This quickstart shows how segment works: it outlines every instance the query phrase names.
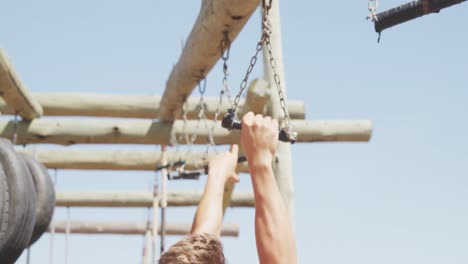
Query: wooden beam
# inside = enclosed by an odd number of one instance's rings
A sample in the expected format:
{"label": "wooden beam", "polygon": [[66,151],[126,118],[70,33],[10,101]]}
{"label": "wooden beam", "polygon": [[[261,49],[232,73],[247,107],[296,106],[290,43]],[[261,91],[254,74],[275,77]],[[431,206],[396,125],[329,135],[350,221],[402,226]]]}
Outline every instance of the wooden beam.
{"label": "wooden beam", "polygon": [[[16,150],[27,154],[35,158],[50,169],[66,169],[89,170],[135,170],[154,171],[158,165],[162,165],[162,156],[161,152],[149,151],[125,150],[89,150],[64,148],[56,149],[45,149],[25,148],[17,147]],[[193,152],[190,156],[190,160],[186,160],[186,169],[190,170],[195,169],[197,165],[202,166],[201,162],[203,158],[204,153],[197,153]],[[173,163],[177,161],[186,159],[186,153],[166,152],[168,163]],[[248,172],[248,166],[246,162],[238,164],[238,172]],[[211,159],[214,154],[208,154],[207,159]],[[176,167],[170,169],[176,170]]]}
{"label": "wooden beam", "polygon": [[[282,45],[281,29],[279,4],[279,0],[271,2],[271,8],[269,12],[269,18],[272,33],[270,37],[271,49],[271,55],[266,46],[263,47],[264,68],[265,78],[268,82],[270,86],[270,91],[271,95],[268,107],[268,114],[273,118],[280,120],[285,118],[278,93],[278,89],[275,83],[275,72],[271,65],[271,57],[272,55],[276,63],[276,72],[281,82],[281,88],[286,101],[286,83],[285,78]],[[294,214],[294,193],[292,167],[291,144],[280,142],[277,148],[273,165],[273,171],[275,175],[276,181],[286,207],[289,211],[292,218]],[[302,132],[300,127],[292,124],[294,130],[298,131],[298,137],[302,138],[307,134]]]}
{"label": "wooden beam", "polygon": [[181,116],[180,114],[183,102],[190,94],[199,81],[205,77],[216,63],[221,56],[221,41],[224,37],[224,32],[228,33],[229,39],[232,43],[261,1],[258,0],[203,0],[200,12],[185,45],[179,60],[172,70],[168,79],[164,93],[159,117],[164,121],[168,121],[176,119]]}
{"label": "wooden beam", "polygon": [[[63,207],[141,207],[148,208],[153,206],[152,202],[153,196],[151,192],[58,192],[56,195],[56,206]],[[193,206],[197,206],[201,197],[202,193],[198,191],[180,191],[176,192],[167,192],[167,205],[171,207]],[[254,198],[252,193],[247,192],[233,193],[233,195],[229,207],[254,207]]]}
{"label": "wooden beam", "polygon": [[0,48],[0,94],[12,110],[13,114],[18,114],[24,119],[28,121],[38,117],[42,116],[43,112],[40,104],[35,100],[30,95],[26,87],[22,83],[19,77],[13,67],[5,52]]}
{"label": "wooden beam", "polygon": [[[66,145],[81,144],[170,144],[171,132],[178,136],[184,135],[184,131],[189,131],[196,133],[197,137],[194,144],[205,144],[209,143],[208,136],[212,121],[206,122],[206,126],[196,121],[188,121],[185,130],[184,122],[179,120],[172,123],[146,120],[133,120],[61,119],[36,119],[30,122],[19,122],[17,127],[18,131],[17,144],[45,143]],[[372,129],[370,121],[363,120],[343,121],[315,121],[293,120],[292,125],[299,135],[297,142],[336,141],[369,141]],[[235,131],[230,132],[218,125],[214,130],[214,139],[217,144],[232,144],[238,142],[239,132]],[[12,138],[14,130],[14,121],[0,120],[0,137]]]}
{"label": "wooden beam", "polygon": [[[67,225],[70,227],[70,234],[106,234],[129,235],[144,235],[149,227],[147,223],[141,222],[119,222],[115,221],[111,222],[83,221],[58,221],[53,223],[55,233],[66,233]],[[189,234],[191,227],[191,223],[168,223],[166,226],[166,235],[178,235],[183,236]],[[239,227],[235,224],[223,224],[221,231],[221,236],[237,237],[239,234]],[[158,228],[158,233],[160,232],[160,228]],[[51,232],[50,227],[48,232]]]}
{"label": "wooden beam", "polygon": [[[128,95],[106,94],[84,93],[32,93],[32,98],[41,105],[45,116],[81,116],[104,117],[143,118],[158,119],[161,101],[161,96],[141,95]],[[295,100],[288,102],[288,108],[293,119],[305,119],[305,105],[304,101]],[[188,119],[197,119],[200,108],[199,103],[200,97],[191,97],[188,99],[187,112]],[[213,119],[218,104],[219,98],[215,97],[205,97],[205,113],[208,119]],[[15,114],[15,110],[9,106],[0,97],[0,113],[10,115]],[[226,103],[221,104],[221,113],[225,113],[230,106]],[[241,109],[245,103],[245,99],[241,99],[239,106]]]}

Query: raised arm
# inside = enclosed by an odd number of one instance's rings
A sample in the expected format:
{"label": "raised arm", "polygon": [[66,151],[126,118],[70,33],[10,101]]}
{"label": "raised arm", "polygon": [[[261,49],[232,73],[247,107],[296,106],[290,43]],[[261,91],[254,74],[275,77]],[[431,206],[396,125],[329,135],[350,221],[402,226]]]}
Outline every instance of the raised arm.
{"label": "raised arm", "polygon": [[232,145],[231,150],[227,152],[219,154],[210,161],[209,166],[209,172],[207,181],[193,221],[191,233],[194,234],[206,233],[218,236],[220,236],[223,214],[223,196],[225,184],[227,180],[238,182],[239,179],[235,171],[238,155],[238,145]]}
{"label": "raised arm", "polygon": [[290,216],[282,200],[272,169],[272,163],[275,151],[278,144],[278,124],[277,120],[273,120],[269,117],[264,118],[260,115],[255,116],[251,111],[244,116],[242,121],[241,140],[248,162],[254,191],[255,201],[255,229],[257,249],[259,258],[261,264],[272,264],[297,263],[295,239]]}

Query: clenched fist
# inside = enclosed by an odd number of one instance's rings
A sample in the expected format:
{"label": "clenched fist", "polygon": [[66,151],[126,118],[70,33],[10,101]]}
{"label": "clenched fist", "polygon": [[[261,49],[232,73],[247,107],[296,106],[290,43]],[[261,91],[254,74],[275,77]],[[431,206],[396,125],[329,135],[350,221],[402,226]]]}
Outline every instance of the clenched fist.
{"label": "clenched fist", "polygon": [[271,165],[278,143],[278,121],[269,117],[264,117],[261,115],[254,115],[251,111],[242,118],[241,141],[250,166],[251,162],[258,164],[265,165]]}

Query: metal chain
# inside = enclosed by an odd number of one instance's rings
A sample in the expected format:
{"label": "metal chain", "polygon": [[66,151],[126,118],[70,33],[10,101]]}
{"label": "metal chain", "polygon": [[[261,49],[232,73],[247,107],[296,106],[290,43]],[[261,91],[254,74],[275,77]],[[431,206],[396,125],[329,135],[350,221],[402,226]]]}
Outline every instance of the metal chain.
{"label": "metal chain", "polygon": [[273,33],[269,19],[269,12],[272,6],[272,0],[269,0],[269,4],[267,5],[265,0],[263,0],[264,14],[264,19],[262,24],[263,30],[264,39],[264,43],[267,49],[267,51],[270,57],[269,62],[271,67],[273,71],[275,84],[278,93],[280,105],[283,111],[284,117],[284,121],[287,128],[291,133],[292,129],[291,124],[291,119],[289,113],[286,103],[284,92],[281,86],[281,82],[280,77],[277,71],[277,66],[276,61],[273,55],[272,48],[270,40],[270,37]]}
{"label": "metal chain", "polygon": [[378,0],[368,0],[368,7],[369,13],[367,17],[367,19],[369,19],[373,22],[379,21],[377,16],[376,11],[378,7]]}
{"label": "metal chain", "polygon": [[69,256],[69,239],[71,232],[71,225],[70,221],[71,221],[70,211],[70,207],[68,205],[67,208],[67,216],[66,229],[64,247],[64,252],[65,250],[64,257],[64,263],[67,264],[68,264]]}
{"label": "metal chain", "polygon": [[[200,99],[199,104],[200,110],[198,115],[198,119],[197,128],[200,123],[201,123],[202,121],[206,128],[207,126],[206,108],[206,104],[204,100],[204,95],[206,91],[206,79],[204,78],[198,83],[198,87],[200,95]],[[196,133],[194,133],[195,137],[196,139]],[[203,84],[200,83],[203,82]]]}
{"label": "metal chain", "polygon": [[228,65],[227,63],[229,59],[231,44],[231,42],[229,38],[228,31],[224,31],[224,36],[220,43],[220,49],[221,57],[223,61],[223,77],[222,81],[223,87],[219,94],[219,100],[214,114],[214,118],[208,135],[209,139],[209,143],[203,155],[203,163],[206,162],[209,151],[210,148],[216,145],[214,138],[214,130],[217,124],[217,120],[221,113],[221,107],[223,102],[224,94],[227,94],[227,99],[230,105],[231,103],[230,91],[228,85],[228,75],[229,77]]}
{"label": "metal chain", "polygon": [[283,89],[282,89],[279,75],[277,72],[276,62],[274,58],[272,53],[272,49],[270,41],[270,38],[267,38],[265,42],[266,47],[270,57],[269,61],[271,67],[273,71],[275,84],[278,92],[280,105],[283,111],[284,115],[284,119],[286,127],[290,130],[292,129],[291,126],[289,111],[288,111],[286,103],[284,96]]}
{"label": "metal chain", "polygon": [[[197,138],[197,134],[199,131],[199,127],[202,122],[206,125],[204,126],[207,127],[206,114],[205,115],[206,109],[204,98],[204,95],[206,91],[206,79],[204,78],[198,82],[198,88],[200,95],[200,99],[198,105],[200,109],[198,115],[198,121],[194,129],[193,128],[193,132],[188,138],[188,132],[186,136],[186,141],[188,145],[188,148],[185,160],[186,160],[186,163],[192,155],[192,147]],[[187,118],[185,114],[184,127],[185,125],[185,131],[187,127]],[[200,164],[196,164],[197,169],[198,168]],[[185,169],[183,165],[181,169]]]}
{"label": "metal chain", "polygon": [[[218,105],[218,107],[219,111],[222,103],[222,94],[223,96],[225,92],[226,93],[229,104],[231,104],[231,98],[230,91],[228,85],[228,75],[229,77],[228,65],[227,63],[229,59],[230,55],[231,41],[229,38],[229,33],[228,31],[224,31],[224,37],[221,41],[220,47],[220,51],[222,55],[223,65],[223,89],[220,93],[220,101]],[[219,116],[220,112],[218,112]]]}
{"label": "metal chain", "polygon": [[272,31],[269,19],[269,12],[271,8],[272,4],[272,0],[267,1],[263,0],[262,4],[264,12],[264,18],[262,22],[262,36],[260,40],[257,45],[255,54],[251,59],[247,72],[240,86],[240,90],[236,97],[234,101],[233,108],[234,113],[236,112],[241,96],[247,86],[248,78],[254,67],[259,53],[262,49],[266,45],[268,53],[270,57],[269,62],[274,74],[274,79],[275,83],[278,93],[281,107],[283,111],[285,124],[289,130],[292,130],[291,126],[290,117],[286,104],[283,90],[281,87],[281,83],[279,74],[277,72],[277,68],[276,61],[273,55],[271,45],[270,38]]}
{"label": "metal chain", "polygon": [[[182,110],[183,128],[183,134],[180,135],[179,140],[181,142],[185,140],[185,143],[188,145],[190,141],[190,138],[187,129],[188,120],[187,116],[188,108],[188,101],[186,97],[184,98],[184,102],[182,106]],[[176,144],[176,152],[180,151],[179,150],[179,146],[178,144],[176,135],[173,134],[173,138],[171,138],[171,144]],[[186,157],[188,154],[187,152]]]}
{"label": "metal chain", "polygon": [[240,99],[243,93],[247,86],[249,77],[258,59],[258,55],[263,48],[263,44],[266,37],[265,31],[263,32],[261,40],[257,43],[256,50],[255,54],[252,57],[250,61],[249,66],[246,73],[244,78],[241,83],[240,88],[240,89],[234,100],[234,102],[232,108],[234,113],[236,112]]}

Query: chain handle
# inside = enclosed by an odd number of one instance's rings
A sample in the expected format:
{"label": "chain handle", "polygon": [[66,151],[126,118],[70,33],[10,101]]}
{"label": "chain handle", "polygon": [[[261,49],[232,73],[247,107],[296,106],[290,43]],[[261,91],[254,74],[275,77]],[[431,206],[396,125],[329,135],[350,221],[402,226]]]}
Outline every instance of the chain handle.
{"label": "chain handle", "polygon": [[[206,91],[206,79],[204,78],[198,83],[198,87],[200,95],[200,99],[199,104],[200,110],[198,116],[198,120],[196,128],[196,131],[194,131],[195,138],[193,141],[194,142],[196,138],[196,134],[195,132],[198,131],[199,124],[202,123],[206,129],[208,126],[206,114],[206,104],[204,100],[204,96]],[[200,83],[203,82],[203,84]]]}
{"label": "chain handle", "polygon": [[[183,129],[183,135],[180,135],[179,141],[181,141],[185,140],[185,143],[188,145],[190,141],[190,137],[187,129],[188,117],[187,119],[188,105],[188,101],[186,96],[185,95],[184,102],[182,107]],[[187,152],[186,157],[186,159],[189,153]],[[177,147],[178,149],[178,144]]]}

